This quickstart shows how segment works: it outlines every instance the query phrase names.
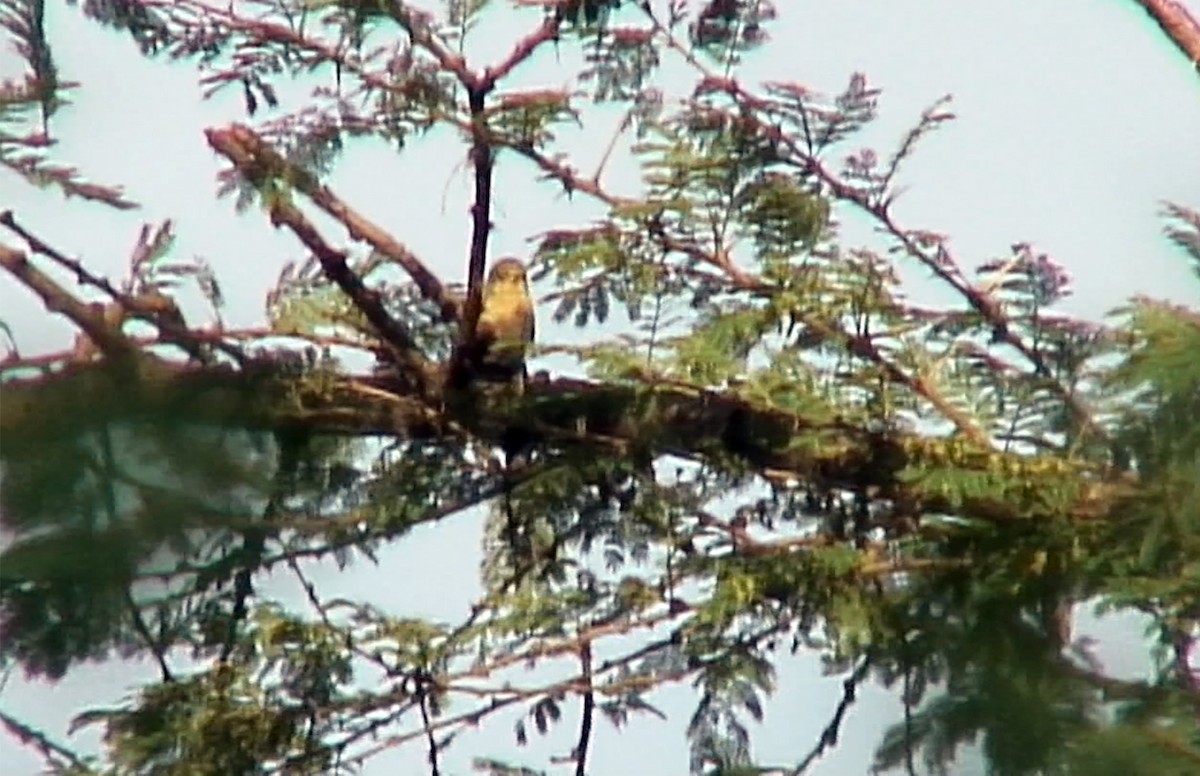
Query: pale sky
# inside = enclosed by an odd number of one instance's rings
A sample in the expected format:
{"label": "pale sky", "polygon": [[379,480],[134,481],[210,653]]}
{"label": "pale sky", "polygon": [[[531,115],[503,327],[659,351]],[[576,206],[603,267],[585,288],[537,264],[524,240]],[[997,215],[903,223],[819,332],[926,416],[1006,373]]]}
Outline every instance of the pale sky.
{"label": "pale sky", "polygon": [[[881,120],[843,150],[870,145],[886,154],[923,109],[944,93],[953,94],[957,120],[926,140],[901,179],[908,188],[896,211],[904,225],[947,232],[957,254],[969,267],[1006,253],[1012,243],[1028,240],[1071,270],[1077,291],[1063,310],[1096,319],[1138,292],[1196,305],[1200,292],[1181,255],[1160,237],[1159,202],[1200,206],[1200,78],[1133,1],[1055,0],[870,2],[866,0],[781,0],[772,43],[747,58],[742,81],[792,80],[832,93],[857,70],[883,89]],[[288,234],[274,232],[259,211],[236,215],[230,200],[214,200],[215,174],[223,165],[204,143],[202,128],[245,120],[237,94],[201,103],[195,68],[142,59],[128,39],[102,29],[62,3],[49,3],[48,22],[62,77],[84,85],[55,120],[56,160],[77,164],[97,183],[123,183],[144,209],[125,214],[32,188],[0,171],[0,204],[58,247],[119,279],[141,222],[173,217],[179,228],[178,256],[204,256],[216,267],[228,300],[227,325],[262,323],[264,294],[284,262],[304,256]],[[417,140],[401,155],[375,141],[350,150],[330,182],[345,200],[387,227],[449,280],[462,280],[469,232],[470,175],[459,138],[444,130]],[[362,596],[397,614],[459,619],[476,593],[481,521],[476,512],[419,530],[381,554],[381,563],[316,573],[325,595]],[[779,660],[779,687],[762,726],[751,726],[756,760],[764,764],[796,763],[811,749],[839,698],[841,676],[823,677],[816,659],[805,655]],[[589,772],[595,776],[687,773],[687,746],[683,730],[696,696],[678,685],[654,696],[671,721],[646,717],[618,735],[602,720],[594,737]],[[79,669],[56,686],[12,680],[0,696],[3,708],[62,741],[72,713],[116,702],[139,681],[155,675],[150,665],[113,664]],[[585,223],[601,212],[580,196],[571,202],[538,185],[528,163],[502,155],[498,171],[493,255],[530,253],[527,240],[546,228]],[[444,773],[469,774],[472,756],[493,756],[539,768],[571,748],[579,710],[571,703],[556,734],[514,752],[511,715],[498,715],[480,729],[460,737],[444,758]],[[808,772],[820,776],[865,774],[883,727],[900,720],[900,705],[888,692],[866,685],[842,726],[842,744]],[[26,291],[7,278],[0,281],[0,306],[25,355],[65,347],[72,331],[63,319],[49,317]],[[1140,633],[1128,620],[1088,624],[1111,671],[1124,674],[1142,671]],[[583,130],[562,133],[581,170],[593,168],[618,114],[603,110],[587,114]],[[547,55],[519,71],[521,85],[562,86],[571,68]],[[374,760],[364,773],[422,772],[424,750],[418,744]],[[469,51],[475,64],[490,61],[509,48],[512,22],[504,18]],[[37,773],[38,758],[1,737],[3,771],[14,776]],[[618,191],[636,194],[637,178],[628,162],[615,165],[604,181]],[[538,330],[543,342],[578,342],[580,334],[542,319]],[[21,72],[14,53],[0,50],[0,78]],[[301,604],[295,586],[281,579],[266,585]],[[94,731],[68,740],[78,750],[96,747]],[[345,234],[319,218],[330,241],[344,245]],[[201,315],[195,297],[185,299],[185,313]],[[850,220],[847,233],[864,240],[865,230]],[[937,292],[918,284],[913,293],[939,299]],[[684,70],[669,70],[678,87]]]}

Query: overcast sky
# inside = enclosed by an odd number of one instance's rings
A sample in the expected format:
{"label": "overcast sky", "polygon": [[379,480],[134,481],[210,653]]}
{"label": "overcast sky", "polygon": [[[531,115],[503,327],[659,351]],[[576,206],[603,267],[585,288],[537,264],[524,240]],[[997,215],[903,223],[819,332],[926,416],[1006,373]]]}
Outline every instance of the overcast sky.
{"label": "overcast sky", "polygon": [[[903,224],[950,233],[955,253],[970,267],[1007,252],[1011,243],[1028,240],[1070,269],[1077,292],[1062,309],[1096,319],[1138,292],[1196,305],[1200,292],[1181,255],[1160,237],[1160,201],[1200,206],[1200,78],[1132,0],[1010,0],[1000,3],[950,1],[781,0],[772,43],[747,58],[743,81],[792,80],[833,93],[857,70],[884,89],[881,120],[852,145],[871,145],[886,153],[926,106],[949,92],[958,119],[926,141],[902,179],[908,189],[896,208]],[[263,295],[284,263],[304,256],[287,234],[274,232],[258,210],[237,216],[230,200],[216,201],[214,175],[223,165],[205,145],[201,129],[245,118],[236,94],[203,103],[193,67],[143,60],[127,38],[102,29],[62,3],[48,3],[49,27],[62,77],[84,85],[55,120],[56,159],[78,165],[96,182],[124,184],[143,210],[123,214],[35,189],[0,171],[0,204],[56,246],[119,279],[141,222],[173,217],[179,226],[178,256],[208,258],[224,283],[229,326],[263,322]],[[343,198],[388,228],[451,281],[464,278],[471,182],[462,144],[453,134],[444,131],[415,141],[404,155],[375,142],[351,149],[331,180]],[[382,554],[380,565],[318,575],[327,594],[369,597],[393,613],[459,619],[478,590],[480,516],[473,513],[418,532]],[[811,748],[838,699],[840,677],[823,677],[815,660],[803,655],[780,663],[779,690],[753,740],[762,763],[795,763]],[[502,156],[498,172],[493,255],[529,253],[529,238],[550,227],[585,223],[601,212],[579,198],[570,202],[536,182],[536,172],[519,160]],[[695,698],[686,688],[675,687],[655,697],[673,716],[669,723],[647,718],[620,736],[602,723],[594,741],[591,774],[686,773],[684,726]],[[0,697],[4,709],[62,739],[71,713],[118,700],[153,670],[137,664],[80,669],[55,687],[12,680]],[[846,719],[840,748],[809,772],[829,776],[865,773],[882,727],[899,720],[899,704],[879,689],[867,688]],[[0,309],[26,355],[65,347],[72,332],[64,320],[48,317],[29,293],[0,278]],[[467,773],[472,755],[506,757],[513,751],[510,716],[461,738],[446,758],[445,773]],[[1111,669],[1121,674],[1139,670],[1139,634],[1127,622],[1093,624]],[[589,113],[584,129],[562,135],[582,171],[592,169],[619,115],[602,110]],[[578,711],[572,707],[564,716],[561,734],[513,756],[535,767],[569,749]],[[471,61],[489,62],[510,47],[513,21],[506,17],[479,33]],[[563,86],[570,69],[548,54],[518,72],[523,85]],[[419,769],[424,752],[414,747],[381,758],[366,769],[367,776]],[[37,760],[1,737],[5,774],[36,773]],[[637,192],[634,168],[618,162],[604,180],[620,192]],[[542,342],[577,341],[577,332],[540,323]],[[15,53],[0,50],[0,78],[21,72]],[[204,310],[192,296],[184,308],[196,320]],[[80,734],[71,743],[94,748],[97,736]],[[330,239],[342,242],[346,235],[322,222]],[[280,579],[274,588],[294,597],[295,587]]]}

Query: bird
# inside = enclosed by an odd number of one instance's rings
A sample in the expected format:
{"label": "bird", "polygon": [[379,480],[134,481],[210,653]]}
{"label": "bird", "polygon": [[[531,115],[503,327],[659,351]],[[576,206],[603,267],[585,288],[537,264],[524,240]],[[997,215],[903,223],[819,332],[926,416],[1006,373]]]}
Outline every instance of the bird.
{"label": "bird", "polygon": [[[516,258],[506,257],[496,261],[490,269],[482,289],[480,313],[473,332],[463,344],[463,349],[457,362],[461,386],[475,379],[483,383],[501,383],[500,393],[518,401],[525,388],[526,356],[535,336],[535,315],[525,265]],[[527,466],[530,449],[529,435],[521,419],[515,416],[510,418],[500,436],[500,446],[504,455],[503,472],[503,497],[493,506],[494,523],[500,542],[485,555],[514,575],[509,583],[516,583],[533,564],[535,554],[533,530],[514,503],[513,493],[518,473]]]}
{"label": "bird", "polygon": [[490,270],[482,290],[482,304],[473,339],[470,356],[481,378],[498,381],[524,381],[526,354],[535,337],[535,315],[525,268],[520,260],[511,257],[497,260]]}

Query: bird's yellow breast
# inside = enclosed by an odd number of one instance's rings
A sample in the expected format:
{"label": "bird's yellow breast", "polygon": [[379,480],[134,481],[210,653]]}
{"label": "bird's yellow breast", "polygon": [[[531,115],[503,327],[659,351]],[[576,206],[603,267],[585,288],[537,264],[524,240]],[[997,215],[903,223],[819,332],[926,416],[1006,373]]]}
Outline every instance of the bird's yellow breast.
{"label": "bird's yellow breast", "polygon": [[488,335],[495,341],[519,342],[524,343],[532,339],[533,308],[525,283],[518,280],[514,282],[494,282],[488,285],[484,292],[483,304],[478,324],[479,331]]}

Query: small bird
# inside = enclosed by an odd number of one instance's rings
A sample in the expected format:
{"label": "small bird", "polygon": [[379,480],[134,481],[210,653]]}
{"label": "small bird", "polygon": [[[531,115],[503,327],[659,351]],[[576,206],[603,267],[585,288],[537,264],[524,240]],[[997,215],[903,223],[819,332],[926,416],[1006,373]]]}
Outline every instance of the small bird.
{"label": "small bird", "polygon": [[524,379],[526,354],[535,337],[534,310],[524,265],[514,257],[497,260],[488,274],[482,293],[482,305],[471,349],[471,355],[480,376],[486,379],[506,381]]}
{"label": "small bird", "polygon": [[[527,351],[535,336],[534,310],[524,264],[514,258],[503,258],[493,264],[482,289],[480,314],[472,337],[464,343],[457,365],[460,371],[459,388],[472,378],[484,382],[509,384],[500,391],[510,396],[524,394]],[[528,434],[519,418],[513,417],[501,435],[500,443],[504,456],[504,496],[495,505],[496,524],[503,542],[488,555],[506,567],[513,576],[505,585],[518,582],[532,568],[535,554],[534,539],[527,521],[523,519],[513,500],[514,475],[528,464],[529,444]]]}

